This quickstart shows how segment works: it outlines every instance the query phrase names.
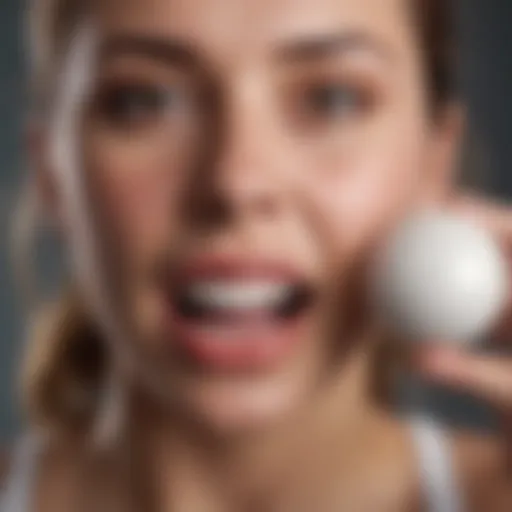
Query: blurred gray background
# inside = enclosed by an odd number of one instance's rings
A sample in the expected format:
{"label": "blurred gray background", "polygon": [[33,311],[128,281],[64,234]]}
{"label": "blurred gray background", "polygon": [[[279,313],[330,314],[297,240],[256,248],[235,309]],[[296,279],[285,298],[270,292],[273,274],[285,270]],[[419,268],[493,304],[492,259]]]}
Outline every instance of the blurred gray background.
{"label": "blurred gray background", "polygon": [[[461,67],[463,85],[469,105],[470,121],[484,150],[485,167],[493,171],[484,176],[486,188],[506,199],[512,194],[512,145],[509,140],[512,133],[512,102],[510,93],[512,86],[512,0],[459,0],[460,36],[463,48]],[[1,0],[0,5],[0,85],[1,89],[0,102],[0,207],[0,441],[8,442],[16,434],[19,424],[15,383],[20,352],[23,326],[20,308],[16,302],[8,259],[8,228],[12,215],[24,164],[21,137],[24,95],[23,81],[24,69],[23,57],[22,4],[21,0]],[[446,415],[467,421],[481,421],[484,412],[462,397],[454,399],[443,392],[433,392],[429,399],[433,406]],[[54,272],[56,258],[49,252],[43,262],[48,273]]]}

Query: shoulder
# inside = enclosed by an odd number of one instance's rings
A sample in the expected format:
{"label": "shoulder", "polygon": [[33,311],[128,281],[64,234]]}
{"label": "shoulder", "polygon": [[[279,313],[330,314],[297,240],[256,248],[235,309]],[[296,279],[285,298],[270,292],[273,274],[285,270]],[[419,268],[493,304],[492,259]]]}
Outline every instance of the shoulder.
{"label": "shoulder", "polygon": [[69,443],[63,442],[58,443],[52,442],[45,436],[30,432],[20,437],[14,444],[12,453],[5,452],[0,455],[0,469],[2,504],[9,510],[24,510],[29,507],[28,503],[36,501],[38,509],[55,511],[72,509],[60,507],[62,491],[59,487],[62,483],[66,487],[73,469],[74,463],[77,459],[69,448]]}
{"label": "shoulder", "polygon": [[104,499],[110,500],[123,499],[116,494],[119,475],[126,468],[116,465],[118,452],[112,447],[97,447],[88,437],[81,434],[68,436],[62,434],[47,439],[44,449],[40,452],[37,471],[37,484],[34,489],[34,496],[39,510],[55,512],[67,512],[74,509],[78,500],[88,503],[85,508],[93,510],[99,509],[98,504],[103,504]]}
{"label": "shoulder", "polygon": [[469,511],[508,512],[512,509],[512,467],[510,457],[512,453],[511,447],[507,448],[505,439],[497,436],[478,434],[467,432],[452,433],[455,471]]}

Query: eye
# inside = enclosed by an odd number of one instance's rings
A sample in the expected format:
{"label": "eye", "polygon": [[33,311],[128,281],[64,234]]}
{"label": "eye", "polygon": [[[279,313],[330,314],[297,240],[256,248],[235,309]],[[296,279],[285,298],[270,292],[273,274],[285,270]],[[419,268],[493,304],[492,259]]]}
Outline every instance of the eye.
{"label": "eye", "polygon": [[99,102],[100,115],[111,124],[122,127],[132,127],[159,120],[161,117],[171,115],[181,107],[185,99],[181,88],[174,86],[165,86],[142,84],[119,84],[106,87],[100,95]]}
{"label": "eye", "polygon": [[366,98],[364,93],[356,87],[342,84],[320,84],[309,87],[305,92],[304,99],[305,107],[311,115],[328,119],[339,119],[356,114],[362,110],[366,104]]}

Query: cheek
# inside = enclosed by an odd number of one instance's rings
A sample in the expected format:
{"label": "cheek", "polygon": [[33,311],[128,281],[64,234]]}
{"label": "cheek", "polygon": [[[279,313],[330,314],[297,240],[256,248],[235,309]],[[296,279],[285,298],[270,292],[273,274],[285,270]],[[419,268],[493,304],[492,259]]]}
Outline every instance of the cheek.
{"label": "cheek", "polygon": [[176,206],[181,196],[190,160],[190,152],[185,144],[171,144],[167,138],[159,137],[150,142],[120,141],[98,132],[86,138],[84,149],[85,172],[91,192],[89,205],[93,207],[97,213],[95,220],[95,230],[101,240],[102,258],[101,263],[109,272],[110,286],[124,297],[120,301],[126,308],[126,318],[136,319],[135,324],[130,326],[133,332],[139,332],[144,339],[150,340],[157,339],[155,331],[163,315],[161,300],[152,285],[155,265],[171,250],[177,236],[178,212]]}
{"label": "cheek", "polygon": [[121,246],[126,253],[138,259],[167,243],[175,230],[176,214],[173,208],[182,185],[183,171],[187,159],[184,151],[164,142],[142,143],[135,141],[131,143],[117,143],[107,138],[93,137],[87,147],[86,155],[87,169],[91,179],[94,197],[102,213],[101,221]]}
{"label": "cheek", "polygon": [[338,256],[352,253],[372,245],[404,215],[420,202],[424,181],[424,168],[422,144],[410,137],[406,141],[399,138],[383,140],[380,145],[372,145],[340,155],[335,152],[324,156],[320,170],[315,179],[309,181],[307,193],[313,203],[321,223],[324,236],[330,240],[331,248]]}

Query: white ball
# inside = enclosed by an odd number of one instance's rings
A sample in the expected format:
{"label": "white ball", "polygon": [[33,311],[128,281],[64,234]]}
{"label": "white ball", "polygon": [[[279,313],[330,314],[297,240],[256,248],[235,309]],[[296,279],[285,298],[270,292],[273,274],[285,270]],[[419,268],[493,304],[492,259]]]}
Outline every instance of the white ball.
{"label": "white ball", "polygon": [[476,342],[493,328],[509,297],[507,263],[496,242],[489,233],[466,220],[448,213],[428,211],[416,215],[404,223],[391,238],[377,262],[373,293],[377,307],[384,321],[394,334],[410,341],[419,342],[435,341],[461,345]]}

